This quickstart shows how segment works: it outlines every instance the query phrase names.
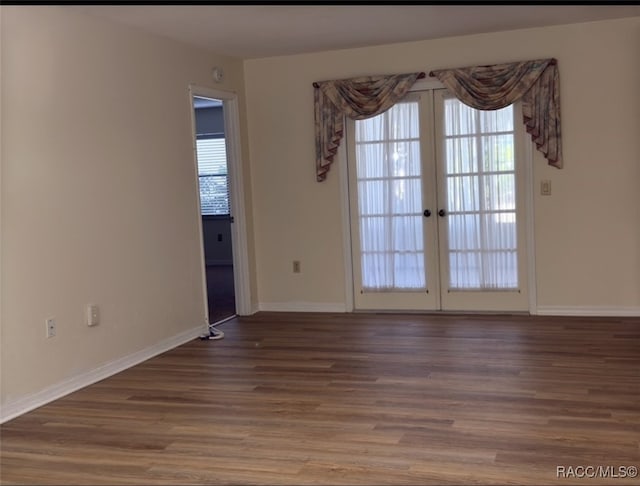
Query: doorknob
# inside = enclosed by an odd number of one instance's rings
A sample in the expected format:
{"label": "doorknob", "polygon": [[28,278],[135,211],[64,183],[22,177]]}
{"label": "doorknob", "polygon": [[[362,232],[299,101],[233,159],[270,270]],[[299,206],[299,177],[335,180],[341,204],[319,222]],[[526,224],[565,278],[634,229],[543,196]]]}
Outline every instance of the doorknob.
{"label": "doorknob", "polygon": [[425,209],[423,213],[425,218],[426,216],[427,218],[431,216],[431,210],[429,209]]}
{"label": "doorknob", "polygon": [[446,213],[444,209],[440,209],[438,212],[438,214],[440,217],[444,217],[446,214]]}

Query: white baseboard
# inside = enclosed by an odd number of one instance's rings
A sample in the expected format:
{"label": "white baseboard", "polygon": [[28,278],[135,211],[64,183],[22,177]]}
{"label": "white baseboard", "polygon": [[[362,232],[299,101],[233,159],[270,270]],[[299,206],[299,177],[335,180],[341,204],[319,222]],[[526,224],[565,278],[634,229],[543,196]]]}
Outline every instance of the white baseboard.
{"label": "white baseboard", "polygon": [[280,312],[310,312],[333,313],[342,313],[346,312],[346,307],[344,303],[324,303],[302,302],[295,302],[275,303],[272,302],[268,303],[259,303],[259,311]]}
{"label": "white baseboard", "polygon": [[260,311],[259,304],[252,304],[250,307],[250,314],[245,314],[248,315],[253,315]]}
{"label": "white baseboard", "polygon": [[621,317],[640,317],[640,307],[620,307],[598,306],[582,306],[578,307],[564,306],[537,306],[537,315],[547,316],[570,316]]}
{"label": "white baseboard", "polygon": [[6,422],[32,410],[87,386],[102,380],[185,343],[197,337],[206,333],[205,327],[201,325],[161,341],[149,347],[142,350],[107,363],[91,370],[48,387],[43,390],[9,402],[1,407],[0,414],[0,423]]}
{"label": "white baseboard", "polygon": [[[640,317],[640,307],[587,306],[539,306],[533,314],[544,316],[562,316],[627,317]],[[278,312],[313,312],[336,313],[343,313],[347,312],[345,303],[323,303],[301,302],[290,302],[278,303],[270,302],[268,303],[259,303],[259,311]]]}

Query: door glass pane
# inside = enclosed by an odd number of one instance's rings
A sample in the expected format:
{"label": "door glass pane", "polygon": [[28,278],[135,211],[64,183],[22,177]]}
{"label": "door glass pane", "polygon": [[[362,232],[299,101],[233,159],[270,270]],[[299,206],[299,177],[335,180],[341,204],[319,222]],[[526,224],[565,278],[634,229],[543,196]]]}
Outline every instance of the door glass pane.
{"label": "door glass pane", "polygon": [[483,154],[484,171],[513,171],[515,159],[514,148],[514,142],[513,133],[501,135],[482,136],[481,139]]}
{"label": "door glass pane", "polygon": [[376,141],[384,139],[384,123],[381,117],[374,117],[359,121],[356,124],[356,139],[362,142],[369,141]]}
{"label": "door glass pane", "polygon": [[386,145],[379,142],[374,142],[370,143],[361,143],[356,148],[356,159],[357,171],[359,178],[364,179],[379,178],[384,177],[385,173],[384,169],[386,161]]}
{"label": "door glass pane", "polygon": [[502,109],[500,110],[483,110],[479,112],[480,127],[480,131],[484,133],[499,132],[514,132],[513,117],[513,113],[512,109]]}
{"label": "door glass pane", "polygon": [[513,107],[509,106],[500,110],[490,111],[476,110],[465,105],[456,99],[445,99],[444,170],[447,210],[447,227],[449,262],[449,289],[485,290],[518,289],[516,198],[514,153],[514,142]]}
{"label": "door glass pane", "polygon": [[467,289],[478,288],[481,284],[481,274],[480,270],[481,254],[477,252],[467,251],[449,251],[449,266],[450,288],[455,289]]}
{"label": "door glass pane", "polygon": [[426,289],[426,278],[424,258],[424,244],[419,127],[419,106],[417,101],[403,101],[381,115],[365,120],[355,122],[356,170],[358,193],[358,213],[362,275],[361,279],[364,289],[393,291]]}
{"label": "door glass pane", "polygon": [[384,215],[386,211],[387,201],[389,198],[389,185],[380,180],[358,180],[358,196],[360,212],[360,216],[379,215]]}
{"label": "door glass pane", "polygon": [[420,161],[420,145],[418,141],[404,141],[390,144],[392,149],[391,156],[391,175],[395,177],[414,176],[420,176],[421,172]]}
{"label": "door glass pane", "polygon": [[449,212],[467,212],[471,211],[476,212],[480,209],[480,201],[479,176],[460,176],[452,175],[447,177],[447,199]]}
{"label": "door glass pane", "polygon": [[[390,288],[393,281],[393,268],[392,270],[393,259],[388,258],[386,252],[362,252],[361,256],[362,266],[362,284],[365,289],[381,289]],[[389,287],[384,287],[383,284],[389,285]]]}
{"label": "door glass pane", "polygon": [[504,211],[515,212],[516,208],[515,187],[515,175],[512,173],[499,173],[501,174],[485,175],[483,179],[484,184],[485,204],[487,210]]}
{"label": "door glass pane", "polygon": [[392,180],[390,184],[393,193],[391,199],[391,209],[393,214],[412,214],[421,213],[422,200],[421,187],[421,180],[418,178],[397,178]]}
{"label": "door glass pane", "polygon": [[399,289],[419,289],[424,287],[424,281],[423,276],[425,271],[424,266],[424,259],[421,253],[414,252],[412,253],[398,253],[393,260],[394,264],[393,272],[394,276],[394,288]]}
{"label": "door glass pane", "polygon": [[416,232],[416,228],[421,227],[422,215],[417,216],[397,216],[390,219],[392,226],[393,247],[400,253],[411,252],[418,253],[422,253],[424,246],[424,240],[423,235]]}
{"label": "door glass pane", "polygon": [[472,250],[478,250],[481,248],[480,233],[480,216],[477,214],[450,214],[448,218],[448,232],[449,250],[461,252]]}
{"label": "door glass pane", "polygon": [[515,251],[517,248],[517,236],[515,219],[512,212],[504,212],[502,213],[491,213],[483,215],[483,225],[482,232],[486,235],[483,244],[484,249],[488,251],[503,250]]}
{"label": "door glass pane", "polygon": [[386,114],[389,139],[409,139],[414,140],[419,138],[419,117],[418,113],[419,107],[417,102],[407,102],[396,104],[391,111],[390,109]]}
{"label": "door glass pane", "polygon": [[477,145],[475,137],[459,137],[455,138],[450,138],[446,140],[447,164],[447,172],[460,174],[462,173],[477,172]]}
{"label": "door glass pane", "polygon": [[476,128],[477,118],[474,113],[476,110],[462,103],[458,99],[451,98],[445,100],[444,104],[445,118],[445,136],[450,137],[455,137],[476,132]]}
{"label": "door glass pane", "polygon": [[390,222],[389,218],[383,217],[360,217],[361,245],[361,250],[364,252],[371,253],[375,252],[378,253],[383,252],[387,244],[386,241],[386,235],[389,233],[387,228]]}

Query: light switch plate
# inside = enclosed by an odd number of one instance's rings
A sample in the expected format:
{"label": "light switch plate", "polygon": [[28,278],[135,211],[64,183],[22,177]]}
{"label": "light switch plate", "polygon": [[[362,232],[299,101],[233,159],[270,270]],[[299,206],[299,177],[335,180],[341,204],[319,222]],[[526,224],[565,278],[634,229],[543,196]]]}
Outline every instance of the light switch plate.
{"label": "light switch plate", "polygon": [[551,180],[543,180],[541,181],[540,190],[540,194],[544,196],[550,196],[552,191],[551,190]]}
{"label": "light switch plate", "polygon": [[87,307],[87,325],[91,327],[99,324],[99,309],[97,305],[93,304],[88,304]]}

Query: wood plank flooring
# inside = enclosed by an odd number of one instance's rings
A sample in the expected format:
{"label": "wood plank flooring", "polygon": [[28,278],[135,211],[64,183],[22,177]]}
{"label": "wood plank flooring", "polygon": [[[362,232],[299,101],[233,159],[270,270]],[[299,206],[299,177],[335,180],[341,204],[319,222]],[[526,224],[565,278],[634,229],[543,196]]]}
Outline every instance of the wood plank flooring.
{"label": "wood plank flooring", "polygon": [[232,265],[206,265],[206,276],[209,318],[209,323],[215,323],[236,314],[236,309],[234,283],[234,271]]}
{"label": "wood plank flooring", "polygon": [[[194,341],[4,424],[1,428],[1,484],[423,484],[640,484],[640,478],[621,477],[620,466],[640,467],[640,319],[364,314],[261,314],[224,323],[224,341]],[[611,466],[609,478],[557,477],[557,467]]]}

